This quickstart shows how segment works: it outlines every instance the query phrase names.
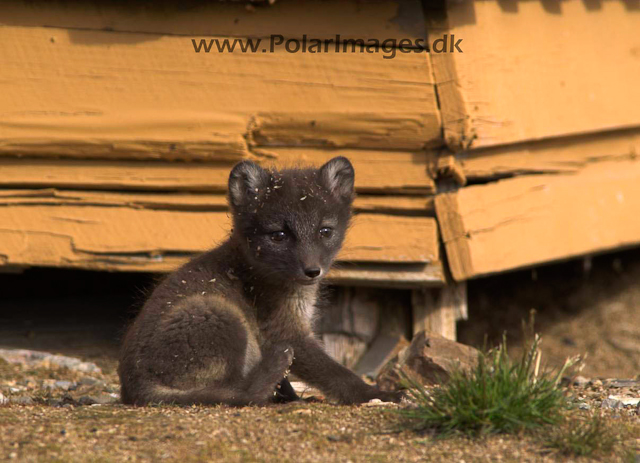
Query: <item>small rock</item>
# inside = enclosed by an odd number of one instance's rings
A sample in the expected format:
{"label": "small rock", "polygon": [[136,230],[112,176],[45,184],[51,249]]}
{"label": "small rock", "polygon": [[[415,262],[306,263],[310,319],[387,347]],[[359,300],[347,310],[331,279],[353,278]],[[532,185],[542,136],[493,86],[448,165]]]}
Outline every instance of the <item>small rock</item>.
{"label": "small rock", "polygon": [[591,406],[587,403],[583,403],[585,402],[578,404],[578,408],[582,410],[587,410],[591,409]]}
{"label": "small rock", "polygon": [[399,389],[401,380],[400,369],[405,369],[419,377],[424,385],[433,385],[445,383],[449,378],[452,372],[457,369],[468,371],[477,365],[478,351],[472,347],[452,341],[434,333],[422,331],[415,335],[410,345],[389,361],[382,369],[376,379],[378,386],[385,391],[395,390]]}
{"label": "small rock", "polygon": [[602,400],[601,408],[608,409],[620,409],[624,408],[623,404],[619,401],[612,399],[607,399],[609,398]]}
{"label": "small rock", "polygon": [[78,382],[78,385],[85,386],[90,386],[105,387],[106,383],[104,381],[88,376],[84,376],[86,377],[82,377]]}
{"label": "small rock", "polygon": [[60,380],[56,381],[53,386],[56,388],[61,389],[65,391],[67,391],[75,384],[70,381]]}
{"label": "small rock", "polygon": [[602,408],[619,409],[626,407],[636,406],[636,405],[640,404],[640,398],[633,398],[609,395],[607,399],[603,400],[602,404]]}
{"label": "small rock", "polygon": [[610,382],[610,387],[617,388],[632,388],[630,387],[640,388],[640,380],[624,379],[615,379]]}
{"label": "small rock", "polygon": [[576,386],[581,387],[585,387],[588,383],[589,385],[589,380],[586,378],[582,376],[576,376],[573,380],[573,384]]}
{"label": "small rock", "polygon": [[62,396],[64,397],[60,398],[52,398],[48,399],[47,403],[51,406],[58,407],[62,407],[66,404],[71,404],[75,406],[76,402],[72,396],[67,392]]}
{"label": "small rock", "polygon": [[94,397],[88,396],[81,396],[77,401],[79,405],[92,405],[98,402],[96,400]]}
{"label": "small rock", "polygon": [[0,394],[0,405],[6,404],[9,403],[9,399],[6,397],[1,393]]}
{"label": "small rock", "polygon": [[76,402],[80,405],[104,405],[116,403],[118,399],[111,394],[97,394],[99,395],[84,396],[80,397]]}
{"label": "small rock", "polygon": [[598,379],[593,379],[595,380],[591,380],[590,385],[595,388],[599,388],[603,386],[603,385],[602,381]]}
{"label": "small rock", "polygon": [[33,399],[31,397],[27,396],[21,396],[17,397],[11,397],[10,401],[12,404],[25,405],[33,405],[34,403]]}
{"label": "small rock", "polygon": [[638,398],[628,397],[624,397],[610,396],[610,398],[614,398],[622,402],[625,407],[628,406],[635,406],[639,404],[640,404],[640,397]]}
{"label": "small rock", "polygon": [[392,402],[385,402],[379,399],[373,399],[366,403],[363,403],[362,406],[369,407],[390,406],[394,406],[398,405]]}
{"label": "small rock", "polygon": [[91,362],[84,362],[79,359],[60,355],[56,355],[46,352],[35,351],[23,349],[0,349],[0,357],[9,363],[26,365],[32,367],[65,367],[71,370],[88,373],[101,373],[100,367]]}

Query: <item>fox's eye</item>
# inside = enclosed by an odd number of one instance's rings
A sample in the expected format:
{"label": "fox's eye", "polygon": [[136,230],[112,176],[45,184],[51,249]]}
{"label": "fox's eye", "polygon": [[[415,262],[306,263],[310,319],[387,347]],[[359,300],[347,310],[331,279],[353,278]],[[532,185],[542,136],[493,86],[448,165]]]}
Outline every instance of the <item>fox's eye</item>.
{"label": "fox's eye", "polygon": [[333,229],[328,227],[324,227],[320,229],[320,233],[321,237],[325,238],[329,238],[332,236],[333,230]]}
{"label": "fox's eye", "polygon": [[283,231],[275,231],[277,232],[272,232],[270,236],[272,241],[276,241],[278,242],[283,241],[286,237],[286,233]]}

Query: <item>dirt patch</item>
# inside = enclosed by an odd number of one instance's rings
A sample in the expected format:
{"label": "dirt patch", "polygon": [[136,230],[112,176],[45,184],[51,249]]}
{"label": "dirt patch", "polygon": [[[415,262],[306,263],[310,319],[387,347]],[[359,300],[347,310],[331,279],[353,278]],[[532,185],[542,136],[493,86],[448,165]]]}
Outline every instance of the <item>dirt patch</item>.
{"label": "dirt patch", "polygon": [[567,356],[587,354],[584,376],[606,378],[632,378],[640,375],[640,276],[640,249],[595,257],[587,261],[579,260],[469,282],[469,320],[459,324],[459,342],[482,347],[486,333],[490,344],[498,344],[505,329],[513,352],[516,356],[522,340],[521,321],[527,319],[531,309],[536,309],[536,329],[542,336],[543,361],[559,367]]}

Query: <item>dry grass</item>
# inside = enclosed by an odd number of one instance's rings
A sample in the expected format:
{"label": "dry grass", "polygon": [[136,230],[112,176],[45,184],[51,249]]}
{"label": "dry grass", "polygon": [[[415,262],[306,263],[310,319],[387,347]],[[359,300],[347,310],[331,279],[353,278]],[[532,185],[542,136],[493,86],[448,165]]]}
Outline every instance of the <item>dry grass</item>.
{"label": "dry grass", "polygon": [[[4,430],[0,435],[0,458],[29,462],[43,461],[52,462],[178,461],[185,462],[224,461],[310,462],[327,461],[379,462],[444,461],[487,462],[491,461],[524,462],[562,461],[563,456],[556,452],[546,452],[543,444],[534,436],[489,436],[483,439],[460,438],[436,439],[407,430],[399,431],[399,423],[389,416],[388,409],[381,407],[353,407],[312,404],[235,409],[224,407],[158,407],[134,408],[117,405],[68,408],[56,408],[48,406],[0,406],[0,421]],[[613,455],[606,461],[621,462],[626,461],[618,455]]]}

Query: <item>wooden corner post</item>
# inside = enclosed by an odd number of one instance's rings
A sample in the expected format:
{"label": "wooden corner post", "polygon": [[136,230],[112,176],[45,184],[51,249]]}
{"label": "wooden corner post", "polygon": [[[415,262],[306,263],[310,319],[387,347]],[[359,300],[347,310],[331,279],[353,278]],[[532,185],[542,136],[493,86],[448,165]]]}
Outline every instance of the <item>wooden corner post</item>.
{"label": "wooden corner post", "polygon": [[418,289],[412,291],[413,335],[423,330],[434,332],[448,339],[456,341],[456,321],[468,319],[467,302],[467,294],[466,281],[457,283],[451,283],[439,289]]}

